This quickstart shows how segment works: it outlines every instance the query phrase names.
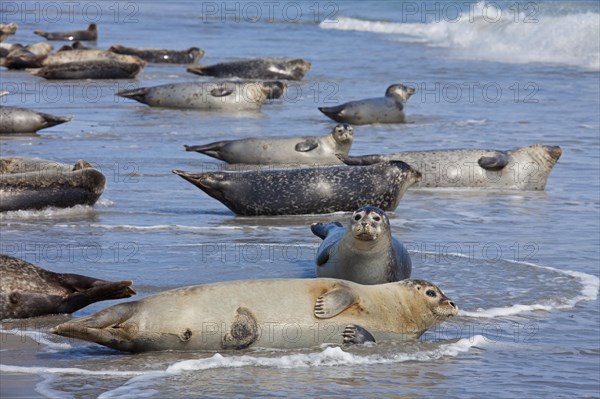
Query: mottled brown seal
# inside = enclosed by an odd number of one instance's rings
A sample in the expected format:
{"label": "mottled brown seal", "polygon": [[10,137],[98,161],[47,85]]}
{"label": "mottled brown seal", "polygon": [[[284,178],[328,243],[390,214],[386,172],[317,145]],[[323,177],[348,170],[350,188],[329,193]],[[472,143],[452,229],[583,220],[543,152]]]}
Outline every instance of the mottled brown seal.
{"label": "mottled brown seal", "polygon": [[361,285],[347,281],[334,279],[274,279],[225,282],[187,287],[171,290],[136,301],[118,304],[91,316],[70,321],[51,329],[52,333],[86,340],[127,352],[170,350],[208,350],[215,351],[252,348],[308,348],[324,344],[361,343],[367,341],[403,341],[416,339],[428,329],[457,314],[457,307],[437,286],[423,280],[410,280],[378,285]]}
{"label": "mottled brown seal", "polygon": [[46,270],[20,259],[6,255],[0,253],[0,320],[11,318],[24,318],[40,316],[49,314],[72,313],[86,306],[99,301],[132,297],[136,292],[129,286],[133,283],[129,281],[112,282],[75,274],[68,274],[56,273]]}
{"label": "mottled brown seal", "polygon": [[323,240],[317,252],[316,261],[316,277],[326,277],[337,278],[351,281],[361,284],[379,284],[403,280],[411,277],[412,265],[409,253],[399,241],[392,236],[388,217],[381,209],[368,205],[358,209],[352,214],[349,223],[346,227],[339,223],[316,223],[311,226],[311,231]]}
{"label": "mottled brown seal", "polygon": [[104,190],[106,180],[104,175],[85,161],[81,160],[72,165],[68,165],[47,160],[31,158],[9,157],[0,159],[0,212],[30,209],[39,209],[50,206],[59,207],[70,207],[76,205],[93,205],[98,199]]}

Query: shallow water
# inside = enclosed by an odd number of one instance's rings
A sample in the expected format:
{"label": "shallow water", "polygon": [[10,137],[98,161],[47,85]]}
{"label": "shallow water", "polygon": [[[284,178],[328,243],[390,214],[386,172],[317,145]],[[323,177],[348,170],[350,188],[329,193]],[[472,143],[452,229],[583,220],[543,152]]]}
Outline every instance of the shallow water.
{"label": "shallow water", "polygon": [[[178,286],[237,279],[314,276],[313,262],[319,239],[310,233],[311,222],[347,219],[347,214],[282,217],[235,217],[227,208],[170,172],[173,168],[194,171],[220,168],[218,161],[182,150],[184,145],[251,136],[326,134],[334,124],[315,109],[319,106],[382,95],[389,83],[410,83],[418,89],[407,105],[409,124],[357,126],[351,155],[445,148],[510,148],[536,143],[561,146],[564,153],[551,174],[545,192],[511,192],[460,190],[409,190],[391,217],[392,231],[412,251],[413,277],[434,281],[459,305],[462,314],[428,333],[418,342],[350,348],[312,348],[301,351],[250,350],[239,353],[162,353],[126,355],[93,344],[47,335],[47,328],[67,319],[61,315],[2,324],[3,338],[14,333],[41,344],[22,347],[1,346],[0,367],[3,376],[21,374],[38,376],[37,394],[49,397],[187,397],[306,396],[449,397],[599,397],[600,347],[598,303],[600,223],[600,101],[598,23],[598,2],[521,2],[518,14],[513,3],[501,2],[503,18],[494,22],[491,3],[474,3],[456,23],[450,1],[437,10],[429,3],[369,2],[278,2],[271,19],[266,5],[260,3],[263,19],[253,23],[250,2],[223,16],[220,3],[179,2],[168,7],[154,3],[116,3],[120,12],[101,2],[99,48],[120,44],[150,47],[200,47],[206,51],[203,64],[254,56],[290,56],[308,59],[314,65],[302,82],[292,84],[286,98],[265,104],[261,113],[237,116],[150,108],[114,95],[118,89],[200,79],[179,66],[148,65],[135,81],[48,82],[22,72],[2,71],[1,88],[14,93],[0,99],[1,105],[18,105],[58,115],[73,115],[72,122],[41,131],[37,136],[0,138],[2,156],[30,156],[70,163],[82,158],[98,166],[107,177],[107,188],[96,207],[4,213],[0,217],[2,251],[54,271],[84,274],[112,280],[132,279],[140,297]],[[2,23],[17,21],[20,29],[8,42],[35,43],[34,29],[53,30],[74,29],[93,21],[92,8],[78,10],[71,25],[66,13],[52,23],[50,3],[39,2],[38,21],[3,4]],[[106,308],[101,302],[77,312],[75,318]],[[301,19],[291,12],[303,10]]]}

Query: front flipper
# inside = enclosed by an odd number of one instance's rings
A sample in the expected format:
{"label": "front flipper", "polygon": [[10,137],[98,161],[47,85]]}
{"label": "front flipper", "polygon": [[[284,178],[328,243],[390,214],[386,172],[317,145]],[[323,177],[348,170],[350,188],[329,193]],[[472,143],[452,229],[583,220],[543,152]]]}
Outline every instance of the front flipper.
{"label": "front flipper", "polygon": [[493,156],[488,156],[490,157],[482,156],[478,161],[479,166],[487,170],[493,171],[497,171],[503,169],[508,163],[508,157],[502,153],[498,152]]}
{"label": "front flipper", "polygon": [[322,319],[330,318],[336,316],[356,303],[357,298],[350,288],[343,287],[339,287],[325,293],[318,297],[315,304],[314,311],[315,317]]}
{"label": "front flipper", "polygon": [[219,87],[214,89],[209,93],[214,97],[224,97],[229,95],[233,93],[233,90],[229,88],[223,87]]}
{"label": "front flipper", "polygon": [[344,344],[363,344],[369,342],[376,343],[375,339],[369,331],[362,327],[354,324],[347,325],[342,335]]}
{"label": "front flipper", "polygon": [[308,152],[318,147],[318,143],[317,140],[313,139],[307,139],[304,141],[300,142],[296,144],[295,149],[296,151],[301,152]]}

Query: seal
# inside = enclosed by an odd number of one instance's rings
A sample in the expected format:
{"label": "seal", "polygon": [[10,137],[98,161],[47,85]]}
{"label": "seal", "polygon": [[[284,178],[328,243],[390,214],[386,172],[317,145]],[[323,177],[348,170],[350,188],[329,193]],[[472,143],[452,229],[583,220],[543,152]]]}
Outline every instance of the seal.
{"label": "seal", "polygon": [[544,190],[550,173],[562,154],[560,146],[549,146],[541,144],[534,144],[524,147],[508,150],[462,149],[415,151],[409,151],[383,155],[348,156],[340,155],[340,159],[350,165],[366,165],[393,160],[403,160],[422,173],[422,180],[414,186],[418,188],[466,188],[512,190]]}
{"label": "seal", "polygon": [[64,117],[41,113],[36,112],[30,109],[6,106],[0,106],[0,134],[34,134],[39,130],[62,124],[73,119],[70,117]]}
{"label": "seal", "polygon": [[221,202],[236,214],[248,216],[271,215],[315,214],[343,211],[352,212],[365,204],[372,204],[384,210],[393,211],[408,188],[420,178],[420,173],[403,162],[392,161],[388,163],[380,163],[368,166],[328,166],[255,170],[231,172],[212,172],[194,173],[175,170],[173,172],[202,190],[207,194]]}
{"label": "seal", "polygon": [[55,32],[47,32],[39,30],[32,32],[37,35],[41,36],[49,40],[79,41],[96,41],[98,36],[98,31],[96,23],[91,23],[86,30],[73,31]]}
{"label": "seal", "polygon": [[13,22],[13,23],[4,24],[0,24],[0,41],[4,41],[5,40],[10,36],[15,34],[18,28],[17,24]]}
{"label": "seal", "polygon": [[153,63],[187,64],[195,64],[204,56],[205,52],[197,47],[191,47],[186,50],[176,50],[152,48],[132,48],[119,45],[113,45],[107,50],[113,52],[113,53],[136,56],[148,62]]}
{"label": "seal", "polygon": [[45,58],[49,55],[53,48],[53,46],[47,43],[39,43],[25,46],[18,44],[12,45],[7,53],[3,62],[3,66],[5,66],[9,69],[16,69],[35,68],[41,66]]}
{"label": "seal", "polygon": [[126,298],[135,295],[135,291],[130,287],[131,281],[112,282],[75,274],[67,274],[55,273],[36,266],[21,259],[6,255],[0,254],[0,315],[0,320],[9,318],[13,319],[33,317],[51,314],[71,313],[98,301]]}
{"label": "seal", "polygon": [[244,79],[275,80],[293,80],[297,81],[301,80],[311,67],[311,63],[302,59],[280,58],[255,58],[251,59],[244,59],[210,65],[188,66],[187,71],[198,75],[211,76],[221,78],[238,77]]}
{"label": "seal", "polygon": [[351,126],[346,124],[337,124],[329,134],[320,137],[312,136],[295,138],[291,137],[277,137],[249,138],[238,140],[229,140],[216,142],[204,145],[192,146],[184,146],[187,151],[195,151],[224,161],[231,164],[313,164],[338,164],[342,163],[335,154],[349,154],[353,139],[353,130]]}
{"label": "seal", "polygon": [[406,102],[414,93],[416,89],[400,84],[393,84],[386,89],[385,97],[377,98],[372,98],[349,102],[333,107],[319,107],[320,111],[335,121],[359,125],[378,123],[405,123],[405,114],[404,110]]}
{"label": "seal", "polygon": [[147,87],[117,92],[119,96],[135,100],[153,107],[161,107],[183,109],[195,109],[211,111],[259,111],[266,99],[265,90],[261,83],[228,82],[187,82],[161,85],[152,87]]}
{"label": "seal", "polygon": [[409,253],[405,248],[396,238],[392,237],[390,224],[386,213],[379,208],[368,205],[358,209],[353,213],[347,228],[339,223],[316,223],[311,226],[311,231],[323,240],[317,252],[316,261],[316,277],[329,277],[347,280],[362,284],[380,284],[408,279],[411,274],[412,266]]}
{"label": "seal", "polygon": [[70,80],[71,79],[133,79],[143,68],[142,64],[135,62],[124,62],[113,60],[88,60],[90,61],[70,62],[47,65],[39,69],[31,71],[32,74],[49,80],[58,79]]}
{"label": "seal", "polygon": [[72,166],[42,159],[12,157],[8,158],[1,157],[0,162],[0,212],[30,209],[39,209],[50,206],[59,207],[70,207],[76,205],[93,205],[103,192],[105,185],[105,176],[84,160],[79,161]]}
{"label": "seal", "polygon": [[199,285],[174,289],[136,301],[117,304],[88,317],[72,320],[49,330],[54,334],[86,340],[127,352],[171,350],[204,350],[215,351],[254,348],[275,348],[286,349],[315,347],[324,343],[334,344],[393,341],[404,342],[408,339],[416,339],[426,331],[458,313],[457,307],[437,286],[422,280],[409,280],[377,285],[360,285],[347,280],[324,279],[294,279],[246,280]]}
{"label": "seal", "polygon": [[137,56],[117,54],[107,50],[87,49],[74,49],[70,50],[63,50],[49,55],[43,60],[42,64],[43,66],[54,65],[76,62],[107,61],[113,60],[118,62],[138,64],[145,66],[146,62]]}

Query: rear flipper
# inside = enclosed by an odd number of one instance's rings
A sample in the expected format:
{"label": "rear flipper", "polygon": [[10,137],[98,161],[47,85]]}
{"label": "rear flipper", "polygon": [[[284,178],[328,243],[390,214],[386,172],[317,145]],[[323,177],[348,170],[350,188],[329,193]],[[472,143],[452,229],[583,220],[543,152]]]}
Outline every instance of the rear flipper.
{"label": "rear flipper", "polygon": [[374,155],[354,156],[350,156],[343,154],[336,154],[336,157],[346,165],[355,166],[355,165],[360,166],[366,166],[383,162],[389,161],[388,157],[381,155]]}
{"label": "rear flipper", "polygon": [[328,107],[320,107],[317,109],[330,118],[339,122],[344,122],[339,118],[343,117],[343,112],[345,108],[345,106],[341,105],[340,106]]}
{"label": "rear flipper", "polygon": [[220,159],[222,150],[230,141],[222,141],[210,143],[209,144],[192,146],[184,145],[186,151],[190,152],[193,151],[201,153],[215,158]]}
{"label": "rear flipper", "polygon": [[135,291],[130,287],[132,283],[131,281],[110,282],[105,282],[101,281],[90,288],[78,291],[66,297],[58,309],[58,313],[72,313],[86,306],[99,301],[117,299],[128,298],[135,295]]}
{"label": "rear flipper", "polygon": [[149,92],[149,88],[138,88],[136,89],[119,91],[117,94],[119,96],[135,100],[142,103],[145,103],[145,97],[148,93]]}
{"label": "rear flipper", "polygon": [[50,127],[58,125],[72,120],[72,117],[66,117],[56,116],[48,114],[43,113],[39,113],[39,115],[43,118],[45,123],[45,127]]}
{"label": "rear flipper", "polygon": [[345,329],[342,335],[344,344],[363,344],[369,342],[376,343],[375,339],[369,331],[362,327],[354,324],[349,324]]}

